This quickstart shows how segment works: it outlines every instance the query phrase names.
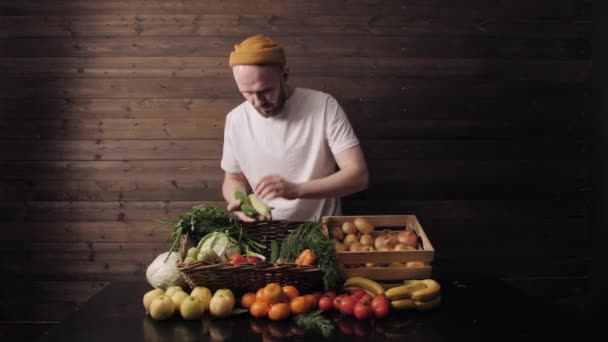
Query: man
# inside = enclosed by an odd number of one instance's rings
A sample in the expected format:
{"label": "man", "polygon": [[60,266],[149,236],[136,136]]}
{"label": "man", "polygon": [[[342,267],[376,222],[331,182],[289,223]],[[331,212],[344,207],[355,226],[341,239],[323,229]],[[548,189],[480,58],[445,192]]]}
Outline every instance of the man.
{"label": "man", "polygon": [[340,197],[367,189],[369,177],[365,159],[356,136],[342,108],[332,96],[322,92],[303,88],[294,88],[288,83],[289,74],[283,49],[271,39],[262,35],[255,35],[236,45],[230,56],[229,61],[238,89],[247,100],[227,114],[225,127],[223,153],[221,166],[225,173],[223,185],[223,195],[228,203],[228,209],[243,221],[252,222],[263,218],[250,218],[240,211],[241,202],[234,197],[235,189],[247,193],[247,185],[273,209],[272,214],[274,220],[311,221],[325,215],[341,215]]}

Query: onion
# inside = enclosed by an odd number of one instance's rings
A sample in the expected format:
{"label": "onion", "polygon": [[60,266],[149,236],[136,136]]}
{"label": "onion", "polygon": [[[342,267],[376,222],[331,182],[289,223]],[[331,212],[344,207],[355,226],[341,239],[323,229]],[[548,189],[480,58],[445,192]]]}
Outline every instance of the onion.
{"label": "onion", "polygon": [[401,243],[399,243],[394,247],[394,251],[401,251],[414,250],[416,249],[410,246],[405,245]]}
{"label": "onion", "polygon": [[417,235],[411,230],[407,229],[402,231],[400,231],[397,235],[398,242],[404,245],[409,246],[416,248],[418,244],[418,240]]}
{"label": "onion", "polygon": [[355,252],[368,251],[369,251],[369,246],[367,246],[359,242],[355,242],[350,246],[349,251]]}
{"label": "onion", "polygon": [[385,232],[377,237],[376,238],[374,242],[374,247],[378,250],[386,250],[388,247],[388,250],[392,250],[397,243],[398,242],[393,239],[392,239],[389,233]]}

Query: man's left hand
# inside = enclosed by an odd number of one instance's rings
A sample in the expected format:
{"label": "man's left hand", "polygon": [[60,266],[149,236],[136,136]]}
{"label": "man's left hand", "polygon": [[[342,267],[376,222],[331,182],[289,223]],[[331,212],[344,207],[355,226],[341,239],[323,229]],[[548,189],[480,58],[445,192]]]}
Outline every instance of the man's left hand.
{"label": "man's left hand", "polygon": [[255,189],[255,192],[257,196],[266,200],[272,199],[278,197],[289,199],[294,199],[299,197],[298,194],[299,188],[298,184],[292,183],[286,180],[278,175],[268,175],[263,177],[259,180]]}

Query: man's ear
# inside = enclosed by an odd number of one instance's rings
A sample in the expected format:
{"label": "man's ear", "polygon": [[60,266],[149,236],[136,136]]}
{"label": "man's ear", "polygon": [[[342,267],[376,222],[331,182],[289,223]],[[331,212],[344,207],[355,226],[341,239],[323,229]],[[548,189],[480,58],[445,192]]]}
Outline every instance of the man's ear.
{"label": "man's ear", "polygon": [[290,71],[289,67],[285,66],[282,68],[281,75],[281,80],[282,78],[283,82],[287,82],[289,78],[289,75]]}

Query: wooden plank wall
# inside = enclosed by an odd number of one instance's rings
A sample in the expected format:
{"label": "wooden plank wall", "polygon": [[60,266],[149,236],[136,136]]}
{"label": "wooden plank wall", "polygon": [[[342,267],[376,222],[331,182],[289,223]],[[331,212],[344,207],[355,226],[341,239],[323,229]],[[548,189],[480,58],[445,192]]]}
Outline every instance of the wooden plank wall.
{"label": "wooden plank wall", "polygon": [[222,173],[219,167],[225,113],[242,101],[226,63],[232,45],[250,35],[264,32],[285,47],[296,85],[328,91],[339,99],[359,134],[371,171],[371,188],[344,201],[346,214],[416,214],[437,248],[435,270],[440,276],[467,273],[513,278],[558,276],[587,277],[590,254],[589,200],[589,120],[591,101],[591,0],[466,0],[366,0],[206,1],[200,0],[20,1],[0,0],[0,273],[9,283],[0,296],[0,338],[6,340],[25,332],[34,337],[78,307],[108,281],[142,276],[149,261],[167,247],[168,229],[155,229],[154,219],[171,219],[202,201],[222,205],[220,193]]}

